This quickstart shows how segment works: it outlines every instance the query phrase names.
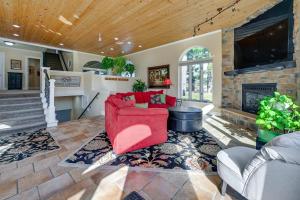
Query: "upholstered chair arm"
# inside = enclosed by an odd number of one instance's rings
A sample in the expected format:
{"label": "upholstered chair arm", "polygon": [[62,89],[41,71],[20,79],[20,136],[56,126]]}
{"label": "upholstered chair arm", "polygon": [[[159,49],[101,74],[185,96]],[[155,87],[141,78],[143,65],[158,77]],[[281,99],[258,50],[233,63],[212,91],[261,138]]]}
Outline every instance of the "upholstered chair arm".
{"label": "upholstered chair arm", "polygon": [[274,160],[269,160],[265,162],[257,168],[255,168],[245,181],[243,190],[242,195],[251,200],[283,200],[281,199],[290,200],[295,200],[299,199],[300,195],[300,191],[298,186],[300,185],[300,165],[286,162],[281,159],[276,159]]}

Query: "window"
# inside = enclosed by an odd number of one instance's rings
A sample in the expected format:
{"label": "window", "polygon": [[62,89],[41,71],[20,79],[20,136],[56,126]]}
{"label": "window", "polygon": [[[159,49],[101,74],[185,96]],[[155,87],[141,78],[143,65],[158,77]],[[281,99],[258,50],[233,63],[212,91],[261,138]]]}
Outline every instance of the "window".
{"label": "window", "polygon": [[184,100],[211,102],[212,100],[212,60],[210,52],[207,48],[192,48],[183,56],[179,64],[180,70],[180,79],[181,84],[179,84],[180,88],[181,98]]}

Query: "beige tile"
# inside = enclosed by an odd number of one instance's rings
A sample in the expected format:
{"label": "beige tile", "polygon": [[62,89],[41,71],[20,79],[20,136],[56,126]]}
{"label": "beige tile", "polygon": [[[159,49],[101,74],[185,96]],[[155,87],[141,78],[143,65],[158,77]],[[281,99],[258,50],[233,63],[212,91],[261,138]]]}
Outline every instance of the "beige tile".
{"label": "beige tile", "polygon": [[124,197],[124,193],[123,192],[117,185],[113,184],[107,184],[103,185],[98,185],[91,200],[119,200],[123,198]]}
{"label": "beige tile", "polygon": [[39,196],[38,191],[36,187],[35,187],[33,188],[32,188],[29,190],[23,192],[12,197],[6,200],[39,200]]}
{"label": "beige tile", "polygon": [[96,190],[96,186],[94,183],[91,179],[86,179],[84,180],[72,185],[61,191],[56,193],[47,200],[59,200],[63,199],[74,200],[78,200],[91,199],[94,194],[95,188]]}
{"label": "beige tile", "polygon": [[33,168],[32,164],[29,164],[23,167],[8,171],[4,172],[6,173],[1,173],[0,178],[0,183],[4,182],[2,181],[11,180],[16,180],[25,176],[29,174],[33,173]]}
{"label": "beige tile", "polygon": [[146,193],[150,198],[157,200],[167,200],[172,198],[175,194],[178,189],[177,187],[168,182],[163,178],[160,176],[158,175],[153,178],[153,179],[149,184],[144,187],[142,191]]}
{"label": "beige tile", "polygon": [[19,193],[27,190],[33,187],[38,186],[38,185],[43,183],[49,180],[53,177],[51,173],[49,168],[42,170],[35,173],[30,174],[18,180],[18,183]]}
{"label": "beige tile", "polygon": [[55,165],[51,167],[50,168],[50,169],[53,175],[56,177],[63,174],[68,172],[73,169],[75,168],[71,167],[68,167],[56,165]]}
{"label": "beige tile", "polygon": [[17,162],[13,162],[8,164],[2,165],[0,165],[0,173],[6,173],[4,172],[15,170],[17,167]]}
{"label": "beige tile", "polygon": [[181,188],[184,183],[188,180],[189,176],[188,177],[187,173],[160,173],[159,176],[160,176],[165,180],[178,188]]}
{"label": "beige tile", "polygon": [[219,189],[218,188],[221,183],[221,179],[217,176],[213,176],[199,175],[190,175],[189,178],[189,182],[194,185],[195,188],[197,188],[208,191],[209,192],[218,192]]}
{"label": "beige tile", "polygon": [[2,200],[13,196],[17,194],[17,182],[15,181],[7,181],[0,183],[0,200]]}
{"label": "beige tile", "polygon": [[38,188],[41,199],[46,199],[48,198],[57,192],[66,188],[74,183],[73,180],[70,175],[66,173],[62,175],[45,182],[38,186]]}
{"label": "beige tile", "polygon": [[140,191],[143,187],[151,181],[152,177],[156,175],[156,173],[150,172],[133,172],[135,171],[131,172],[125,177],[125,182],[124,179],[119,179],[121,180],[116,181],[116,183],[119,187],[121,189],[126,192],[136,191]]}
{"label": "beige tile", "polygon": [[200,189],[199,187],[195,187],[195,185],[189,181],[187,181],[182,188],[182,189],[179,190],[173,198],[175,200],[189,199],[190,200],[211,200],[215,198],[217,194],[215,193],[217,192],[209,192],[206,190]]}
{"label": "beige tile", "polygon": [[53,157],[48,157],[42,160],[40,160],[36,162],[34,162],[34,169],[36,172],[55,165],[60,161],[60,158],[57,156],[51,156]]}

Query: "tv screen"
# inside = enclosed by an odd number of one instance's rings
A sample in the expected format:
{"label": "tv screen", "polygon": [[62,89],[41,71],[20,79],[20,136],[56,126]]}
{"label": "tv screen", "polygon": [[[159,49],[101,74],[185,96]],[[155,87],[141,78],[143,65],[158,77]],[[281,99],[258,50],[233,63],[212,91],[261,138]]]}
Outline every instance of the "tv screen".
{"label": "tv screen", "polygon": [[292,60],[293,48],[291,45],[292,37],[292,27],[291,18],[292,14],[289,3],[293,2],[289,0],[285,0],[270,10],[266,13],[251,21],[247,24],[239,28],[235,29],[234,55],[234,59],[235,69],[242,69],[259,66]]}

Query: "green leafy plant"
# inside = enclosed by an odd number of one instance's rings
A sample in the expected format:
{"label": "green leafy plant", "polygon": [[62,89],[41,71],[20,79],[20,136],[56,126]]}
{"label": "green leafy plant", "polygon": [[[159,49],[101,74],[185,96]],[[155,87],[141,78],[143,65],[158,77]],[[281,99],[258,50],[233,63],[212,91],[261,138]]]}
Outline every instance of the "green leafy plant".
{"label": "green leafy plant", "polygon": [[104,57],[101,63],[102,67],[102,69],[106,69],[106,70],[110,69],[114,67],[114,62],[113,58],[108,57]]}
{"label": "green leafy plant", "polygon": [[127,63],[125,66],[125,71],[127,71],[130,75],[131,77],[132,75],[133,74],[135,70],[135,66],[131,63]]}
{"label": "green leafy plant", "polygon": [[277,132],[278,133],[285,133],[300,130],[300,115],[299,106],[295,104],[291,98],[285,95],[281,95],[279,92],[275,92],[273,97],[267,97],[260,101],[260,105],[258,115],[256,121],[256,123],[260,129]]}
{"label": "green leafy plant", "polygon": [[125,71],[126,59],[124,57],[120,56],[121,57],[116,57],[113,62],[114,66],[113,68],[113,72],[116,74],[120,74]]}
{"label": "green leafy plant", "polygon": [[145,91],[147,87],[146,88],[146,83],[141,80],[136,80],[133,84],[132,88],[133,92],[141,92]]}

